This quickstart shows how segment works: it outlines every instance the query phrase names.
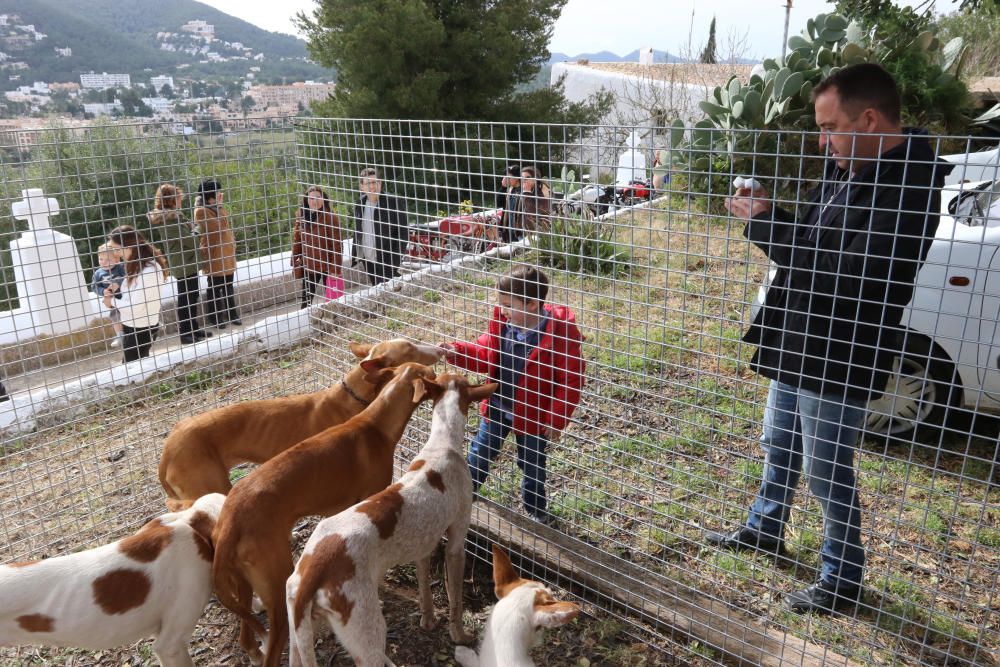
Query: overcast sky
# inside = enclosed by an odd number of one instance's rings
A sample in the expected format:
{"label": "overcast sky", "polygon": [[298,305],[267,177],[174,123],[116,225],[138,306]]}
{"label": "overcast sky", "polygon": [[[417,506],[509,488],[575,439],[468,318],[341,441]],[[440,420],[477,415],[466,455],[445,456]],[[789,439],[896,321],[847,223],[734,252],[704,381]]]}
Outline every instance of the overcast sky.
{"label": "overcast sky", "polygon": [[[717,19],[717,38],[720,56],[727,57],[732,50],[745,57],[765,57],[780,54],[786,0],[659,0],[615,3],[611,0],[568,0],[555,27],[549,50],[572,56],[606,50],[622,55],[644,46],[681,54],[688,49],[689,35],[693,51],[702,46],[707,38],[709,23],[714,15]],[[297,11],[311,11],[317,0],[284,0],[277,2],[262,0],[201,0],[207,4],[269,30],[295,34],[291,19]],[[792,0],[790,34],[797,34],[805,25],[806,19],[833,8],[826,0]],[[948,0],[939,3],[944,10],[952,7]],[[912,1],[896,0],[898,4],[911,5]]]}

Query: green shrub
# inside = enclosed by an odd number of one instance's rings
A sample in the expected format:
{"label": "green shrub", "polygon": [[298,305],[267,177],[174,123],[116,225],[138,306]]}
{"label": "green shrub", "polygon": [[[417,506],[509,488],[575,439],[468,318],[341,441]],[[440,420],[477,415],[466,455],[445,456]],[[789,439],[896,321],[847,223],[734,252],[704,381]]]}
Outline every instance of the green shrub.
{"label": "green shrub", "polygon": [[536,246],[541,263],[556,269],[577,273],[586,273],[616,276],[629,274],[631,269],[631,254],[614,242],[614,228],[612,222],[588,219],[574,216],[553,218],[550,230],[538,235]]}

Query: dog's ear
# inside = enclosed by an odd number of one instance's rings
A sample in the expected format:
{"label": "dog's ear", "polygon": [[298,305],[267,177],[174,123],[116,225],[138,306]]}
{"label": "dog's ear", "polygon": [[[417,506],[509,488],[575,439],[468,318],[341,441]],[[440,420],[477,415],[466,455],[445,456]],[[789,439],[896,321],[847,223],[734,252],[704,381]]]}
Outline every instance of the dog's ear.
{"label": "dog's ear", "polygon": [[436,402],[442,398],[447,390],[447,387],[442,385],[436,377],[424,378],[418,381],[422,386],[424,392],[432,400]]}
{"label": "dog's ear", "polygon": [[200,556],[206,561],[211,563],[214,558],[214,544],[212,538],[216,524],[216,520],[207,513],[199,510],[195,512],[189,520],[188,523],[192,530],[195,543]]}
{"label": "dog's ear", "polygon": [[519,576],[517,575],[509,558],[506,553],[495,544],[492,547],[493,553],[493,576],[495,589],[495,593],[498,599],[502,599],[507,593],[521,581]]}
{"label": "dog's ear", "polygon": [[359,359],[363,359],[369,355],[373,346],[372,344],[354,342],[350,342],[349,347],[351,352]]}
{"label": "dog's ear", "polygon": [[370,359],[365,359],[358,364],[368,374],[376,373],[381,370],[389,367],[389,361],[385,355],[381,355]]}
{"label": "dog's ear", "polygon": [[371,364],[368,362],[378,362],[381,357],[379,359],[362,362],[361,366],[365,373],[365,381],[373,385],[380,386],[390,382],[395,375],[396,367],[391,367],[384,368],[376,363]]}
{"label": "dog's ear", "polygon": [[499,385],[498,383],[487,383],[482,385],[472,386],[468,386],[465,391],[467,399],[469,404],[487,399],[498,389]]}
{"label": "dog's ear", "polygon": [[533,623],[534,627],[556,628],[566,624],[573,620],[580,612],[580,607],[574,603],[554,600],[546,591],[540,590],[536,592],[535,602],[533,608]]}

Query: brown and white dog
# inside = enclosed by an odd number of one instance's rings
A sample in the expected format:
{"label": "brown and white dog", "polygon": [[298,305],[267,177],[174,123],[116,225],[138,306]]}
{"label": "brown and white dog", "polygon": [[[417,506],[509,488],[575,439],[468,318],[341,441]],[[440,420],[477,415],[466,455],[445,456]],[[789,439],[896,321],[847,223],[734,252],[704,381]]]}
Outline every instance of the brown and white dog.
{"label": "brown and white dog", "polygon": [[356,417],[313,436],[269,460],[233,487],[214,533],[216,552],[213,567],[215,590],[221,603],[243,619],[239,642],[255,665],[263,659],[253,633],[264,634],[261,625],[251,614],[251,592],[256,592],[267,611],[269,624],[265,665],[277,667],[288,637],[285,585],[294,568],[289,536],[295,523],[308,515],[332,516],[391,484],[395,448],[418,404],[428,397],[424,382],[435,378],[431,368],[410,362],[397,368],[382,369],[378,360],[365,360],[361,365],[369,372],[368,384],[386,387],[370,405]]}
{"label": "brown and white dog", "polygon": [[556,600],[549,589],[539,582],[522,579],[517,575],[507,555],[494,544],[493,549],[493,562],[495,593],[499,600],[491,613],[484,632],[484,637],[478,654],[468,647],[456,647],[455,658],[462,667],[535,667],[528,651],[541,644],[541,635],[544,628],[554,628],[564,625],[574,619],[580,612],[579,606],[574,603]]}
{"label": "brown and white dog", "polygon": [[134,535],[102,547],[40,561],[0,565],[0,646],[28,644],[103,649],[129,644],[148,636],[157,635],[152,649],[163,667],[189,667],[194,665],[187,649],[191,634],[212,593],[211,566],[213,555],[211,536],[225,499],[220,493],[203,496],[184,512],[166,514],[149,522]]}
{"label": "brown and white dog", "polygon": [[[167,495],[167,508],[174,511],[185,508],[194,499],[213,492],[227,494],[231,488],[229,470],[240,463],[262,463],[304,440],[330,427],[344,422],[361,412],[378,394],[384,385],[373,384],[367,380],[369,373],[358,364],[336,385],[318,392],[265,400],[244,402],[215,409],[183,420],[176,425],[165,441],[159,467],[159,479]],[[395,339],[372,344],[350,343],[350,349],[358,359],[381,368],[395,367],[407,362],[416,362],[431,366],[442,358],[444,352],[436,346],[412,343],[403,339]]]}
{"label": "brown and white dog", "polygon": [[315,667],[313,613],[325,618],[358,666],[381,667],[389,661],[385,658],[386,627],[377,590],[388,568],[416,560],[420,595],[421,625],[426,631],[435,627],[434,609],[430,585],[430,556],[443,534],[448,538],[446,553],[450,632],[453,641],[466,644],[474,639],[462,627],[462,586],[466,540],[470,519],[472,482],[464,454],[465,433],[469,406],[489,397],[498,384],[471,386],[465,376],[448,374],[424,383],[435,401],[429,438],[407,471],[398,482],[341,513],[320,522],[307,543],[293,575],[288,579],[286,600],[291,628],[290,667]]}

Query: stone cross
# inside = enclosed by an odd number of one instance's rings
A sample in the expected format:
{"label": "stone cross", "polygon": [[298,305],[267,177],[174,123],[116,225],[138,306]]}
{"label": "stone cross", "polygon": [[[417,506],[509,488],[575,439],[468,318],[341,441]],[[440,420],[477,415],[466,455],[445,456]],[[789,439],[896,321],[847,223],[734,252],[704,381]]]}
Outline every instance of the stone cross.
{"label": "stone cross", "polygon": [[15,218],[21,220],[26,220],[33,231],[50,229],[49,218],[54,215],[58,214],[60,210],[58,202],[55,198],[46,198],[41,188],[33,188],[21,191],[23,200],[12,203],[12,213]]}

